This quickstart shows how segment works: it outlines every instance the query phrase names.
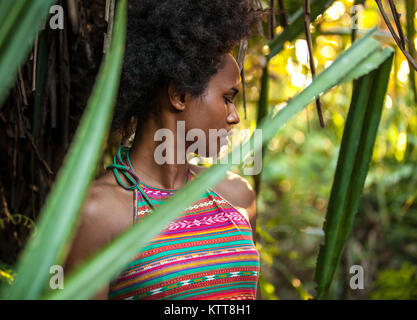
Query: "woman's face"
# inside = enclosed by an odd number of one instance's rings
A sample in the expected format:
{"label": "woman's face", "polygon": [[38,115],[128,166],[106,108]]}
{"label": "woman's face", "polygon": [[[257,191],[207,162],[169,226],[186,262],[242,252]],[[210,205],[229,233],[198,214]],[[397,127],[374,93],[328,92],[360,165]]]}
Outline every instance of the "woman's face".
{"label": "woman's face", "polygon": [[[216,74],[212,76],[204,93],[199,97],[185,99],[185,108],[181,115],[182,120],[185,120],[185,131],[187,135],[187,140],[190,140],[196,131],[203,132],[205,137],[195,136],[193,140],[186,142],[186,148],[193,144],[196,145],[197,137],[200,142],[200,149],[192,152],[198,153],[201,156],[215,156],[220,150],[221,146],[227,144],[226,134],[231,133],[232,125],[239,124],[240,120],[234,103],[234,99],[239,90],[240,84],[240,71],[237,62],[231,54],[225,54],[222,65]],[[201,144],[202,138],[205,138],[205,149]]]}

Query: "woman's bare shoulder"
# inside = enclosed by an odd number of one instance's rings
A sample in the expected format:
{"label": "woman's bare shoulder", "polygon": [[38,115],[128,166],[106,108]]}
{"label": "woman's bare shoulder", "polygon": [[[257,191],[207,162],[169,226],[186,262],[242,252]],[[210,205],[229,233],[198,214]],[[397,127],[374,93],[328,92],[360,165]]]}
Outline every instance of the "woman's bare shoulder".
{"label": "woman's bare shoulder", "polygon": [[[255,200],[256,200],[255,192],[248,181],[239,175],[231,171],[228,171],[225,179],[224,179],[213,188],[216,193],[217,193],[228,201],[234,206],[244,209],[248,215],[249,219],[253,219],[256,212]],[[191,170],[197,175],[206,169],[206,167],[202,167],[190,164]]]}
{"label": "woman's bare shoulder", "polygon": [[130,224],[132,219],[123,219],[129,207],[133,208],[132,201],[127,201],[131,196],[131,194],[121,192],[121,187],[111,181],[109,177],[102,176],[91,184],[84,201],[77,224],[76,230],[69,255],[69,263],[73,266],[106,244],[116,235]]}
{"label": "woman's bare shoulder", "polygon": [[[114,212],[121,205],[123,204],[124,193],[119,189],[123,189],[111,179],[114,178],[109,174],[105,174],[92,182],[87,193],[81,212],[81,218],[85,220],[101,220]],[[98,223],[100,221],[94,221]]]}
{"label": "woman's bare shoulder", "polygon": [[[69,271],[90,257],[107,244],[117,235],[132,224],[132,215],[131,210],[133,210],[132,197],[132,193],[123,189],[115,182],[111,172],[100,177],[91,184],[80,212],[75,234],[72,240],[65,264],[65,270]],[[92,299],[107,299],[109,285],[108,282]]]}

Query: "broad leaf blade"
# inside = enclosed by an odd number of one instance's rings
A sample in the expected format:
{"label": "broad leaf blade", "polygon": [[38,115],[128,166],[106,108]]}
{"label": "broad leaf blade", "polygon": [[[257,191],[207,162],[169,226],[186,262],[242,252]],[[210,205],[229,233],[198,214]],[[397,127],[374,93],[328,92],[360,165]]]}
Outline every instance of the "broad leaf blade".
{"label": "broad leaf blade", "polygon": [[342,252],[352,227],[365,181],[375,141],[377,131],[381,116],[382,108],[388,84],[394,51],[390,50],[390,54],[383,53],[385,60],[379,68],[368,75],[363,76],[355,84],[352,101],[343,135],[342,142],[328,207],[324,229],[325,233],[325,243],[320,248],[315,275],[315,280],[318,285],[316,298],[321,299],[325,297],[329,288],[340,259]]}
{"label": "broad leaf blade", "polygon": [[18,263],[16,280],[6,293],[4,298],[11,299],[36,299],[45,287],[51,266],[55,264],[67,243],[78,217],[78,213],[89,185],[93,177],[109,127],[116,98],[123,58],[126,30],[127,0],[120,0],[118,6],[110,49],[105,57],[84,115],[68,154],[54,186],[40,215],[37,234],[31,236]]}
{"label": "broad leaf blade", "polygon": [[[18,67],[22,64],[28,53],[34,40],[36,34],[48,12],[50,7],[55,1],[53,0],[21,0],[17,1],[3,0],[0,4],[0,16],[4,16],[5,20],[0,25],[0,110],[4,100],[16,77],[18,71]],[[14,5],[5,4],[5,2],[12,2]]]}

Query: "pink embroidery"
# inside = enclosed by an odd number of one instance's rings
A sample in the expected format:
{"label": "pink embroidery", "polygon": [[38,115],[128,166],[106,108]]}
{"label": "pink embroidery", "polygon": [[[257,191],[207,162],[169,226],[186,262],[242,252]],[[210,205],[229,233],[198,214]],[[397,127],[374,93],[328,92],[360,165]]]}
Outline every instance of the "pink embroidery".
{"label": "pink embroidery", "polygon": [[229,221],[235,222],[246,221],[244,217],[239,213],[235,212],[227,213],[222,212],[212,216],[208,217],[204,217],[201,219],[186,220],[186,219],[181,220],[172,222],[168,225],[167,230],[171,231],[175,230],[188,229],[194,227],[198,227],[202,225],[211,225],[219,223],[223,223]]}

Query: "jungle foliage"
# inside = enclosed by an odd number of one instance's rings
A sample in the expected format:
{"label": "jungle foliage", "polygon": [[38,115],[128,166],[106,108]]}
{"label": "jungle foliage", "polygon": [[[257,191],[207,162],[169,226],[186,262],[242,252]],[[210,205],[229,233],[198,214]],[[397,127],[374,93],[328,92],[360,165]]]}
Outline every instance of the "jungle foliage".
{"label": "jungle foliage", "polygon": [[[347,1],[311,0],[310,30],[317,75],[311,76],[307,43],[304,39],[304,22],[303,1],[253,1],[253,5],[265,8],[265,20],[250,40],[245,62],[246,92],[249,117],[240,123],[239,128],[262,129],[262,146],[254,146],[253,138],[242,140],[242,145],[263,149],[263,171],[259,177],[246,177],[256,185],[258,201],[257,246],[261,254],[261,288],[264,299],[289,298],[415,298],[416,233],[417,211],[415,205],[417,175],[415,150],[417,127],[415,73],[394,43],[373,1]],[[59,1],[67,14],[64,30],[52,30],[44,23],[52,1],[39,0],[12,2],[1,0],[0,17],[8,17],[0,27],[0,74],[7,74],[0,86],[0,98],[4,97],[1,112],[0,145],[1,151],[0,191],[1,215],[0,278],[3,282],[1,297],[7,299],[81,299],[90,297],[123,266],[150,239],[175,218],[207,188],[219,182],[229,169],[242,173],[241,168],[230,165],[213,165],[140,224],[134,226],[65,277],[65,290],[49,290],[49,266],[63,263],[87,188],[96,175],[103,171],[121,140],[119,136],[108,133],[118,87],[125,37],[127,0],[111,1],[79,1],[77,7],[67,6],[69,2]],[[406,0],[397,5],[408,34],[407,49],[415,57],[414,25],[417,18],[412,1]],[[365,268],[365,290],[354,291],[349,288],[349,267],[356,264]],[[325,128],[319,126],[315,102],[321,99]],[[386,290],[396,286],[395,294],[387,295]],[[97,36],[107,31],[106,40]],[[355,20],[357,24],[352,31],[350,22]],[[270,11],[271,3],[278,7]],[[359,13],[351,9],[354,4]]]}

